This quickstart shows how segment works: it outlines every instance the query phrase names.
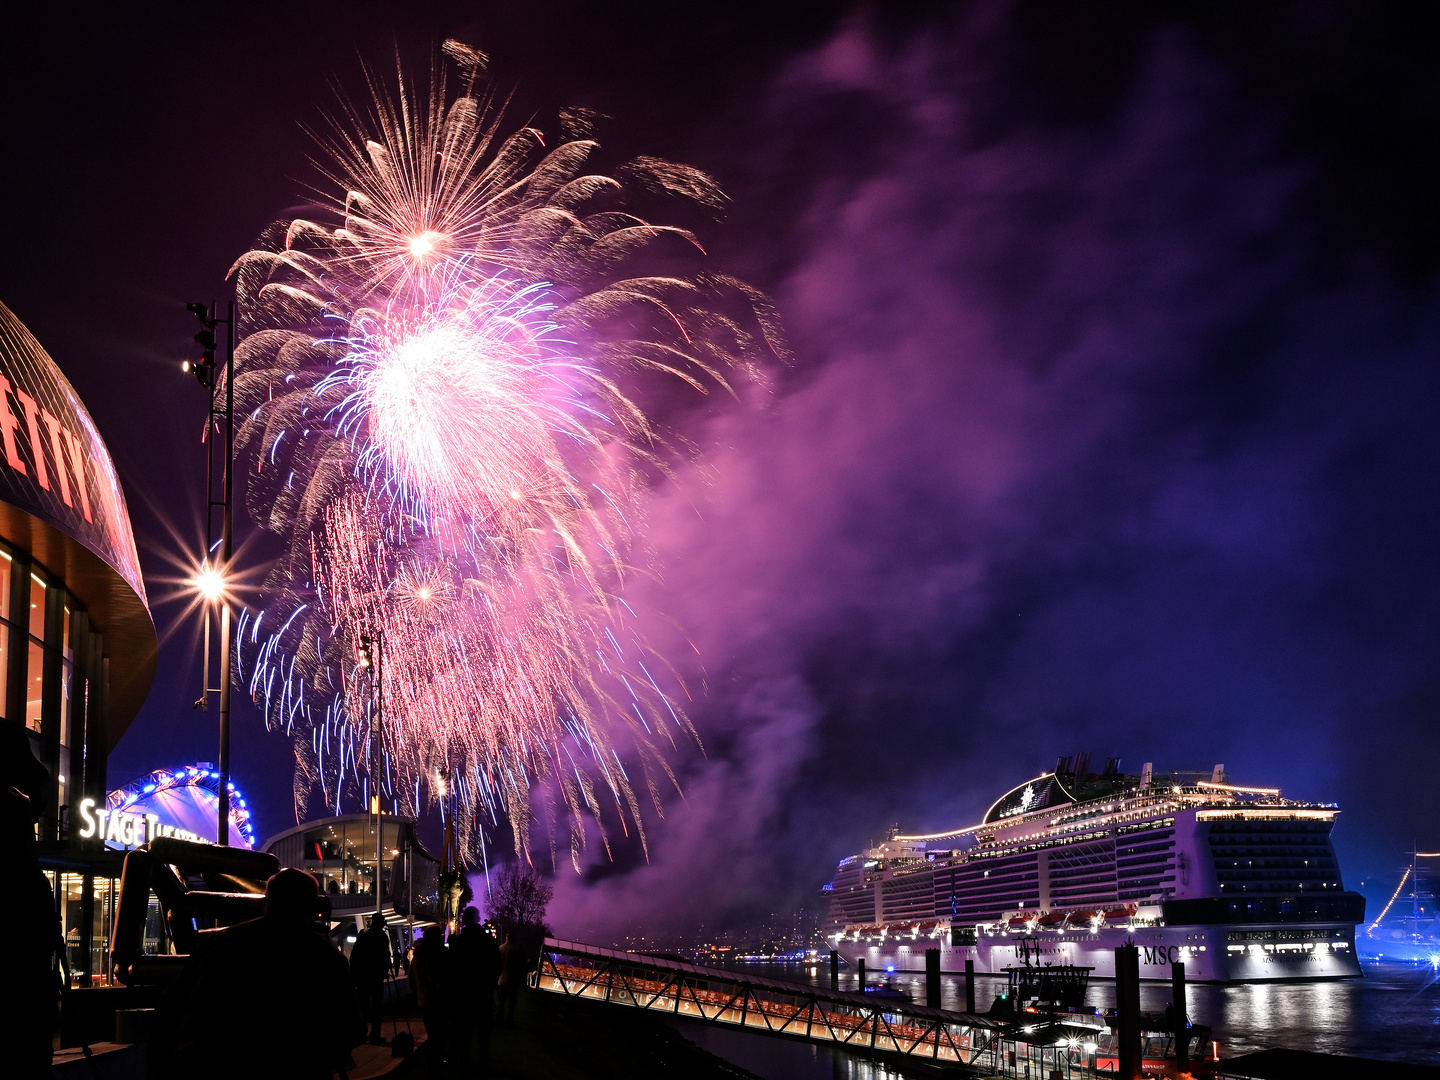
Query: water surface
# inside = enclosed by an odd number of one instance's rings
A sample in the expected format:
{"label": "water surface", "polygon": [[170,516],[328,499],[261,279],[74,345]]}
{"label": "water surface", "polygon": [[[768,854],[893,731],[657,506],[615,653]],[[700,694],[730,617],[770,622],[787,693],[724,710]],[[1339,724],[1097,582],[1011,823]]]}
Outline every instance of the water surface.
{"label": "water surface", "polygon": [[[1211,1027],[1223,1058],[1276,1046],[1440,1066],[1440,974],[1430,968],[1367,961],[1362,980],[1232,985],[1191,984],[1186,991],[1190,1021]],[[704,1048],[769,1080],[895,1080],[903,1075],[892,1066],[822,1046],[684,1021],[677,1024],[685,1036]],[[799,965],[747,965],[740,970],[779,979],[829,987],[828,968]],[[1169,984],[1141,983],[1141,1001],[1144,1011],[1162,1012],[1170,997]],[[900,973],[885,977],[919,1004],[924,1002],[924,976],[920,973]],[[942,1008],[961,1011],[964,1005],[963,977],[942,977]],[[977,975],[977,1008],[983,1013],[1006,983],[1001,977]],[[1100,981],[1089,986],[1086,1002],[1098,1008],[1114,1008],[1114,983]],[[841,989],[856,990],[856,975],[842,968]]]}

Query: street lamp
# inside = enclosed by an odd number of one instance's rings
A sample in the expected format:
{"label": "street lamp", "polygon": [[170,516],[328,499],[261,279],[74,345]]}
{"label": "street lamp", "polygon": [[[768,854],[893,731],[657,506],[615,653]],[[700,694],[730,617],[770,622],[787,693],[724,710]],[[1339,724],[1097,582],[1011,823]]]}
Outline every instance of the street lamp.
{"label": "street lamp", "polygon": [[223,575],[218,568],[210,566],[208,560],[202,564],[200,569],[192,580],[193,585],[205,601],[213,603],[221,598],[225,590],[226,583]]}
{"label": "street lamp", "polygon": [[381,897],[383,848],[382,841],[381,792],[383,699],[383,632],[377,632],[374,637],[360,636],[358,662],[361,669],[371,671],[376,698],[376,705],[372,727],[372,741],[374,745],[372,778],[373,782],[372,806],[375,817],[376,841],[376,860],[375,893],[377,918],[383,918]]}
{"label": "street lamp", "polygon": [[[219,702],[219,773],[217,816],[217,843],[229,846],[230,752],[230,695],[232,644],[230,637],[230,606],[225,591],[225,579],[230,570],[233,556],[232,507],[234,433],[233,398],[235,338],[235,302],[230,301],[225,320],[218,317],[214,304],[191,302],[185,308],[198,318],[202,328],[193,339],[202,352],[199,362],[185,361],[181,370],[193,374],[208,394],[209,404],[205,433],[207,464],[207,507],[206,511],[207,557],[194,583],[207,601],[221,605],[221,651]],[[216,327],[226,325],[226,350],[223,405],[217,398]],[[210,671],[209,666],[209,607],[206,611],[205,667],[201,705],[208,705]],[[220,498],[216,493],[216,434],[222,421],[224,433],[223,457],[220,463]],[[213,537],[214,509],[221,509],[220,556],[216,565],[210,563],[217,545]]]}

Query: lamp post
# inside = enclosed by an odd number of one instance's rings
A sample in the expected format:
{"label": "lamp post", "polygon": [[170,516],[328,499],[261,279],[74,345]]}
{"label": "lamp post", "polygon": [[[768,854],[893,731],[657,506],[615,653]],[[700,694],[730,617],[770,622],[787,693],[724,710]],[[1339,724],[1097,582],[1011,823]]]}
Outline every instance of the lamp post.
{"label": "lamp post", "polygon": [[377,860],[375,881],[376,917],[383,918],[381,894],[383,847],[382,841],[381,796],[383,697],[383,632],[377,632],[374,637],[362,636],[360,640],[359,664],[361,668],[372,670],[376,697],[376,705],[372,727],[373,759],[373,792],[372,796],[375,818]]}
{"label": "lamp post", "polygon": [[[207,562],[201,571],[219,575],[219,585],[212,600],[221,604],[221,653],[219,698],[219,767],[217,841],[221,846],[229,846],[230,757],[231,611],[223,586],[230,570],[233,555],[232,506],[234,432],[233,417],[233,374],[235,346],[235,303],[228,302],[227,318],[219,319],[214,306],[192,301],[185,307],[199,319],[203,329],[193,338],[203,353],[199,362],[183,361],[181,370],[193,374],[210,395],[205,440],[207,455]],[[217,402],[216,341],[214,331],[219,324],[227,327],[223,407]],[[221,508],[221,553],[217,570],[208,561],[213,554],[213,511]],[[223,420],[224,452],[220,466],[220,498],[216,497],[215,435],[217,427]],[[206,628],[206,664],[201,702],[203,708],[209,705],[208,608]]]}

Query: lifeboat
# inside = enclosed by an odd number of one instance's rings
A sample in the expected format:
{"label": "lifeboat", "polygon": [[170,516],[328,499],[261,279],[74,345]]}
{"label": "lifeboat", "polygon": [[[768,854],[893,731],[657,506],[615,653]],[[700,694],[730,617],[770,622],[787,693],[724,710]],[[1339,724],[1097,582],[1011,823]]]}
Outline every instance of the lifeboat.
{"label": "lifeboat", "polygon": [[1065,912],[1051,912],[1041,916],[1038,920],[1038,925],[1044,927],[1054,927],[1064,922],[1067,916]]}

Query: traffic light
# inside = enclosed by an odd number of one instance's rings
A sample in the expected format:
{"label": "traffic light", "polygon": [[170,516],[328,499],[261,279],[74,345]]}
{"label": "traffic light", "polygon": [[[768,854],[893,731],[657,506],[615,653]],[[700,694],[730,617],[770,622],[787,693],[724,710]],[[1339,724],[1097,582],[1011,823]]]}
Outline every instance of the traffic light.
{"label": "traffic light", "polygon": [[194,336],[194,341],[201,347],[202,355],[198,362],[184,361],[181,370],[193,373],[200,384],[208,389],[214,387],[216,364],[215,356],[216,344],[214,329],[218,321],[209,317],[209,309],[205,304],[198,302],[186,303],[186,309],[197,316],[202,324],[202,330]]}

